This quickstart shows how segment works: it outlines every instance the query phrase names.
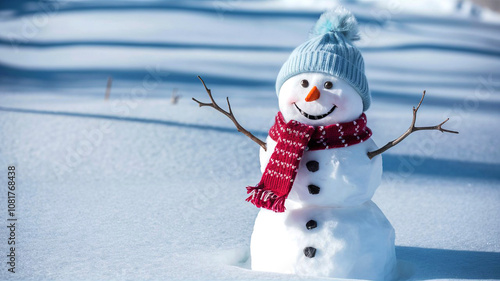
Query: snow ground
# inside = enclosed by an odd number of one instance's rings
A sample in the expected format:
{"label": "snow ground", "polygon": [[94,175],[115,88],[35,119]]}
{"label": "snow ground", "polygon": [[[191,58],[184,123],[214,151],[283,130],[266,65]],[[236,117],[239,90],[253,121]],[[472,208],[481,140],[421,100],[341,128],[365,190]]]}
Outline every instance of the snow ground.
{"label": "snow ground", "polygon": [[[260,176],[257,146],[235,131],[230,121],[210,108],[200,108],[189,98],[208,99],[196,75],[201,75],[222,105],[227,95],[240,122],[263,139],[278,109],[273,80],[290,51],[304,40],[321,11],[334,1],[314,1],[308,5],[298,1],[150,1],[146,2],[82,1],[40,3],[25,1],[0,3],[0,167],[6,179],[8,164],[17,166],[17,187],[16,274],[7,273],[8,233],[5,227],[0,228],[0,280],[149,280],[318,280],[314,278],[249,271],[247,263],[250,236],[258,209],[245,202],[245,186],[258,182]],[[411,107],[417,103],[424,88],[428,94],[419,113],[418,125],[432,125],[450,117],[447,127],[461,132],[458,136],[431,132],[416,133],[384,155],[384,180],[373,199],[394,225],[402,279],[421,280],[500,279],[500,134],[498,130],[500,103],[500,16],[466,2],[448,1],[399,2],[347,1],[342,3],[357,14],[363,34],[362,47],[374,103],[366,114],[379,146],[403,132],[411,122]],[[0,219],[7,224],[7,187],[0,192]],[[114,77],[110,101],[103,101],[107,77]],[[173,88],[179,89],[180,101],[175,107],[169,101]]]}

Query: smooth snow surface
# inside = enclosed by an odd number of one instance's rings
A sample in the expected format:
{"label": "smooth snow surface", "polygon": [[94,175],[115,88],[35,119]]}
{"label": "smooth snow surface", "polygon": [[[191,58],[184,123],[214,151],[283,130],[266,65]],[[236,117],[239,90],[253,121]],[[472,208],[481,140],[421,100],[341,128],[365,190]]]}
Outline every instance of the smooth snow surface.
{"label": "smooth snow surface", "polygon": [[[238,122],[264,140],[279,108],[274,86],[277,73],[293,48],[302,43],[323,10],[338,2],[318,0],[228,1],[93,1],[2,1],[0,5],[0,180],[0,275],[0,280],[326,280],[317,278],[250,270],[249,254],[252,231],[259,209],[244,201],[247,196],[245,187],[260,182],[259,147],[237,131],[226,117],[210,108],[199,108],[191,96],[207,103],[208,97],[196,75],[202,76],[222,108],[228,95]],[[419,111],[417,126],[431,126],[451,117],[444,127],[460,131],[459,135],[419,131],[383,155],[383,180],[372,198],[393,226],[400,277],[413,280],[500,280],[500,113],[500,16],[468,1],[340,1],[358,18],[362,39],[360,43],[373,100],[367,115],[374,141],[380,146],[404,133],[411,121],[411,108],[419,102],[423,89],[428,93]],[[16,165],[17,192],[16,273],[7,272],[7,165]],[[103,101],[109,76],[113,78],[110,100]],[[169,103],[175,88],[181,100],[175,105]]]}

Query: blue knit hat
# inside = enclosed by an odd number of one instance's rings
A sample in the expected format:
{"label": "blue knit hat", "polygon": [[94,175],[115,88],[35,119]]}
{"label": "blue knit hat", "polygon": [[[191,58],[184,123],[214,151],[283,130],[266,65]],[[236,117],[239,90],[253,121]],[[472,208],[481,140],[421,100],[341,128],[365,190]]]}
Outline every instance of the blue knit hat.
{"label": "blue knit hat", "polygon": [[371,98],[366,77],[364,73],[364,62],[360,52],[351,42],[359,40],[357,21],[349,11],[342,7],[337,7],[336,9],[325,12],[320,18],[314,27],[311,33],[310,39],[296,48],[282,67],[278,75],[276,83],[276,89],[278,96],[281,87],[284,82],[291,77],[301,73],[310,72],[325,73],[342,79],[346,81],[355,89],[361,97],[363,102],[363,111],[365,111],[370,107]]}

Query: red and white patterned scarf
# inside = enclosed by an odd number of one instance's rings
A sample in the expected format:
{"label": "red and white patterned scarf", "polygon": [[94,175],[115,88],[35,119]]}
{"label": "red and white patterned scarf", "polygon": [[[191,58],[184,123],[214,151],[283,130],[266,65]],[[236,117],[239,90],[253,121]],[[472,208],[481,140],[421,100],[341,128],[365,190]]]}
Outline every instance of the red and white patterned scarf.
{"label": "red and white patterned scarf", "polygon": [[285,212],[285,201],[291,189],[298,170],[299,164],[305,150],[318,150],[338,148],[357,144],[367,140],[372,134],[371,130],[366,126],[367,122],[366,117],[364,113],[356,120],[349,122],[315,127],[292,120],[286,124],[282,114],[283,113],[279,112],[275,118],[275,123],[269,131],[269,136],[277,143],[260,181],[257,186],[251,186],[247,187],[247,193],[251,195],[245,200],[252,203],[256,206],[279,212]]}

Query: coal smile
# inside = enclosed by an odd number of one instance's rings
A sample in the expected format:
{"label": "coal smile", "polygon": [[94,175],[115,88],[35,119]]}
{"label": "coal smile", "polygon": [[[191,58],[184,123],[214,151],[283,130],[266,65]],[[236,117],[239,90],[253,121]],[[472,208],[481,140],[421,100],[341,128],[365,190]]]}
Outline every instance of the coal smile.
{"label": "coal smile", "polygon": [[336,106],[337,105],[333,105],[333,106],[327,113],[320,115],[312,115],[307,113],[302,110],[294,103],[295,106],[300,113],[305,117],[312,120],[318,120],[323,118],[327,116],[335,110]]}

